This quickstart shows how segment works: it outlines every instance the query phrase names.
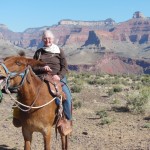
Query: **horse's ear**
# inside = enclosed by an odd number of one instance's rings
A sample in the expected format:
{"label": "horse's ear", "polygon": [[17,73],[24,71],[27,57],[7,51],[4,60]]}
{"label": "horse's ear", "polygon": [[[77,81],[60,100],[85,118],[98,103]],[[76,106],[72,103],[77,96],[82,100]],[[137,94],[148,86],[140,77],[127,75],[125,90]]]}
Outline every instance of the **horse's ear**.
{"label": "horse's ear", "polygon": [[22,50],[21,50],[18,52],[19,56],[26,56],[25,52]]}
{"label": "horse's ear", "polygon": [[4,60],[4,61],[10,58],[10,56],[2,59]]}
{"label": "horse's ear", "polygon": [[16,57],[14,56],[8,56],[2,59],[5,61],[11,58]]}

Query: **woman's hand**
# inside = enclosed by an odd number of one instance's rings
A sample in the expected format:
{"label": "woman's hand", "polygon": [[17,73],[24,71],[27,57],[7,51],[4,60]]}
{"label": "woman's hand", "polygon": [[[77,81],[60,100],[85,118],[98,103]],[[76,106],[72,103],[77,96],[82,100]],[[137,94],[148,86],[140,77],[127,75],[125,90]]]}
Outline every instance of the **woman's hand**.
{"label": "woman's hand", "polygon": [[44,66],[45,71],[50,72],[52,72],[51,68],[48,66]]}
{"label": "woman's hand", "polygon": [[59,80],[60,82],[60,77],[57,75],[53,75],[52,79],[55,80]]}

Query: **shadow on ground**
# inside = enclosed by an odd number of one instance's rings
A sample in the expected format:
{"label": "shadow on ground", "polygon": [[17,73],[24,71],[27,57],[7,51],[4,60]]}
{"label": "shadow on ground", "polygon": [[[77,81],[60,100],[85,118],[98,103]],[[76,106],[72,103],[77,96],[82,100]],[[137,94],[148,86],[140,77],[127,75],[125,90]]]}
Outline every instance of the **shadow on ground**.
{"label": "shadow on ground", "polygon": [[5,145],[0,145],[0,150],[16,150],[14,149],[10,149],[9,146]]}

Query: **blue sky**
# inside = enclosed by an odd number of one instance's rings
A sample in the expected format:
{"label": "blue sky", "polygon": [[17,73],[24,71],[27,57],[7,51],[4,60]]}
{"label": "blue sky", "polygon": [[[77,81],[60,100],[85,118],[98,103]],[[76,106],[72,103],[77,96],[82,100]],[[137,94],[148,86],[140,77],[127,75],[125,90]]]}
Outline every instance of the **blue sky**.
{"label": "blue sky", "polygon": [[132,18],[134,12],[138,11],[142,12],[145,16],[150,17],[150,0],[0,0],[0,24],[5,24],[11,30],[15,32],[23,32],[25,29],[30,28],[46,26],[50,26],[56,24],[61,20],[63,19],[67,19],[87,21],[97,21],[104,20],[108,18],[111,18],[117,22],[117,23],[126,21]]}

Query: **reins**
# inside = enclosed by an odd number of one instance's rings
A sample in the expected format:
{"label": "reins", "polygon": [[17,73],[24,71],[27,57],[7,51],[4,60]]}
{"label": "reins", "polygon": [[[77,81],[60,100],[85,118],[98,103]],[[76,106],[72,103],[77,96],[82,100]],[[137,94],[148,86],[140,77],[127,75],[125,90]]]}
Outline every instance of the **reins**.
{"label": "reins", "polygon": [[[5,89],[6,91],[9,95],[12,101],[13,100],[15,103],[16,104],[12,107],[17,107],[22,111],[27,112],[31,110],[32,109],[38,109],[46,106],[53,102],[56,98],[57,98],[61,101],[59,102],[62,102],[62,95],[60,95],[60,98],[58,97],[55,97],[48,102],[42,105],[38,106],[34,106],[34,105],[36,102],[39,95],[39,92],[43,84],[43,81],[42,83],[38,89],[36,93],[36,95],[35,99],[31,105],[29,106],[22,103],[15,99],[11,94],[11,93],[8,88],[13,89],[17,89],[22,86],[23,86],[25,80],[29,72],[29,69],[32,67],[28,66],[22,71],[24,72],[15,73],[17,72],[10,72],[6,66],[2,63],[0,65],[2,65],[7,75],[6,80],[6,84]],[[13,77],[18,77],[16,76],[21,76],[22,78],[21,82],[16,86],[14,87],[10,87],[9,83],[10,79],[15,78]],[[24,107],[28,109],[25,109],[21,108],[22,105]]]}
{"label": "reins", "polygon": [[[54,97],[53,99],[46,103],[40,106],[32,106],[34,105],[29,106],[22,103],[16,100],[11,94],[12,93],[8,93],[12,100],[14,100],[14,102],[19,104],[20,105],[27,108],[30,108],[26,110],[24,109],[23,109],[17,105],[15,106],[17,107],[21,110],[25,112],[30,111],[32,109],[38,109],[46,106],[55,100],[57,97]],[[60,101],[62,101],[62,95],[60,100],[59,98]]]}

